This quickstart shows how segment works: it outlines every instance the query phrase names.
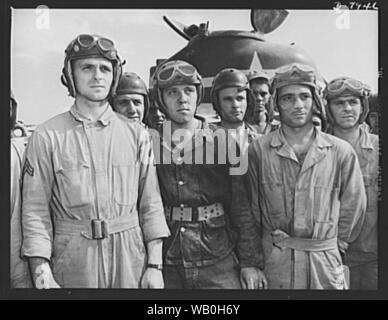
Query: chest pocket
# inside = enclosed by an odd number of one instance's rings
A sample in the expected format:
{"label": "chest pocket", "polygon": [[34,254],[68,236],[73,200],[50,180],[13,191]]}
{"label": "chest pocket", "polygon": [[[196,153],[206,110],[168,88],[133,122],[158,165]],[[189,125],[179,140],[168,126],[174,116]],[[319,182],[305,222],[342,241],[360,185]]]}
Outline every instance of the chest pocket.
{"label": "chest pocket", "polygon": [[92,195],[91,188],[92,184],[91,179],[91,170],[89,164],[82,164],[77,168],[65,169],[61,168],[56,172],[56,176],[58,184],[59,196],[63,204],[69,209],[75,210],[82,209],[92,204]]}
{"label": "chest pocket", "polygon": [[113,185],[114,199],[117,204],[126,206],[136,202],[138,189],[139,179],[139,172],[140,166],[139,162],[135,162],[135,163],[123,165],[113,165]]}
{"label": "chest pocket", "polygon": [[291,193],[287,196],[285,188],[283,183],[276,181],[264,181],[260,184],[261,200],[261,204],[268,210],[265,210],[269,213],[269,217],[276,226],[276,221],[287,215],[287,210],[292,210],[291,198]]}

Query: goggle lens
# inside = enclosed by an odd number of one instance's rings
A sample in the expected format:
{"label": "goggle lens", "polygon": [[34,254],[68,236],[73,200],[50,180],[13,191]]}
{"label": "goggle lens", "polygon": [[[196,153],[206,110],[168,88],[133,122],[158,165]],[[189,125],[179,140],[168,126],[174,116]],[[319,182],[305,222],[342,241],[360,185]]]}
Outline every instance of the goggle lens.
{"label": "goggle lens", "polygon": [[89,48],[95,41],[94,37],[90,35],[85,34],[78,36],[78,42],[82,47]]}
{"label": "goggle lens", "polygon": [[188,65],[182,65],[184,66],[179,66],[177,67],[180,72],[187,76],[193,76],[196,72],[196,71],[192,66]]}
{"label": "goggle lens", "polygon": [[165,81],[171,78],[171,77],[174,72],[174,68],[172,67],[164,69],[160,72],[159,72],[158,76],[159,80]]}
{"label": "goggle lens", "polygon": [[110,40],[106,38],[102,38],[98,40],[98,45],[99,43],[100,48],[106,51],[110,50],[114,48],[114,44],[113,41]]}

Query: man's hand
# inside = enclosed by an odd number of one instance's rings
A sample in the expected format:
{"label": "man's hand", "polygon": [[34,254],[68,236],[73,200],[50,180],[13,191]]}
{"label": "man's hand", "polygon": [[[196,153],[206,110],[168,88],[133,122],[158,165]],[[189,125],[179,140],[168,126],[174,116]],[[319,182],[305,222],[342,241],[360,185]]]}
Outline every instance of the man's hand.
{"label": "man's hand", "polygon": [[36,289],[44,289],[61,288],[55,280],[52,273],[51,269],[47,260],[42,258],[30,258],[29,260],[31,271],[33,282]]}
{"label": "man's hand", "polygon": [[[141,282],[141,288],[160,289],[164,289],[164,283],[162,271],[157,269],[148,267],[142,277]],[[148,263],[151,264],[158,264],[156,265],[162,264],[162,253],[163,239],[155,239],[147,243]]]}
{"label": "man's hand", "polygon": [[241,268],[240,275],[240,279],[242,286],[243,289],[255,290],[256,289],[266,289],[268,288],[268,284],[266,278],[264,274],[260,269],[253,267],[244,267],[246,268]]}
{"label": "man's hand", "polygon": [[163,289],[164,287],[164,283],[162,271],[158,270],[154,268],[147,268],[141,280],[141,288],[146,289]]}

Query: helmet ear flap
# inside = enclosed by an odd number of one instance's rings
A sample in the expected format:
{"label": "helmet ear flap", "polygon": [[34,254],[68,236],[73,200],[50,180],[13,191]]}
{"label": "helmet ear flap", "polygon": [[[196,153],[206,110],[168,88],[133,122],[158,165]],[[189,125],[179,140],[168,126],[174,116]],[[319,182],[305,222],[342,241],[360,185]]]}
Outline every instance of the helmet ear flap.
{"label": "helmet ear flap", "polygon": [[113,67],[115,71],[114,73],[114,77],[111,87],[110,95],[112,99],[113,98],[116,96],[116,91],[119,85],[120,80],[122,75],[122,66],[123,64],[119,62],[114,63],[112,62]]}
{"label": "helmet ear flap", "polygon": [[273,91],[272,91],[270,100],[271,106],[272,111],[279,112],[278,103],[278,89]]}
{"label": "helmet ear flap", "polygon": [[197,101],[197,105],[198,107],[203,100],[205,95],[205,90],[203,85],[202,82],[195,87],[197,87],[198,97]]}
{"label": "helmet ear flap", "polygon": [[214,84],[213,87],[212,86],[210,94],[211,96],[211,100],[213,107],[213,108],[218,115],[220,115],[219,101],[218,96],[218,90],[214,90]]}
{"label": "helmet ear flap", "polygon": [[63,70],[60,78],[61,82],[64,86],[68,87],[68,84],[66,78],[64,74],[64,70]]}
{"label": "helmet ear flap", "polygon": [[251,89],[249,88],[245,89],[245,90],[247,93],[247,106],[244,118],[244,120],[246,120],[253,116],[254,111],[255,107],[255,98]]}
{"label": "helmet ear flap", "polygon": [[369,105],[368,96],[365,96],[361,98],[362,112],[360,116],[359,121],[360,124],[364,122],[365,122],[366,119],[369,113]]}
{"label": "helmet ear flap", "polygon": [[69,96],[75,97],[75,91],[76,91],[73,79],[71,78],[72,76],[72,71],[71,62],[65,60],[64,68],[62,69],[61,82],[64,86],[66,86],[68,90]]}
{"label": "helmet ear flap", "polygon": [[148,96],[143,95],[144,99],[144,113],[142,121],[145,123],[146,119],[148,118],[150,106],[150,100]]}

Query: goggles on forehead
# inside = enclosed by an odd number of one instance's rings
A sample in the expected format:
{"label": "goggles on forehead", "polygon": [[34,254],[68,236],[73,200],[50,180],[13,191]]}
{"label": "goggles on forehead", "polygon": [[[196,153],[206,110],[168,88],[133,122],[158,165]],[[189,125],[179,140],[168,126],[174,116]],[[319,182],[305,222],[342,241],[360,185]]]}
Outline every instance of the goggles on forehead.
{"label": "goggles on forehead", "polygon": [[276,73],[285,73],[289,72],[293,70],[300,70],[306,72],[314,72],[314,68],[308,65],[299,63],[290,63],[292,64],[285,65],[281,67],[279,67],[276,71]]}
{"label": "goggles on forehead", "polygon": [[113,41],[107,38],[96,35],[81,34],[70,44],[66,50],[67,55],[70,57],[81,57],[91,55],[102,55],[110,60],[114,59],[114,60],[118,59],[117,52]]}
{"label": "goggles on forehead", "polygon": [[315,70],[311,67],[307,65],[299,64],[290,64],[292,65],[287,65],[279,68],[276,71],[274,78],[275,81],[279,81],[279,82],[296,80],[301,81],[311,82],[315,82],[316,77],[315,76]]}
{"label": "goggles on forehead", "polygon": [[317,77],[315,69],[311,66],[298,63],[294,63],[278,68],[275,72],[275,74],[272,79],[270,85],[270,92],[273,93],[278,89],[284,86],[294,84],[300,84],[307,85],[319,90],[317,83]]}
{"label": "goggles on forehead", "polygon": [[76,44],[78,44],[81,48],[85,49],[89,49],[97,45],[101,50],[106,52],[107,51],[114,50],[114,42],[110,39],[98,36],[86,34],[80,34],[76,39]]}
{"label": "goggles on forehead", "polygon": [[360,81],[355,79],[342,77],[343,78],[338,78],[331,81],[327,86],[325,90],[325,96],[337,95],[345,91],[346,90],[357,93],[361,95],[368,95],[370,90],[369,87]]}
{"label": "goggles on forehead", "polygon": [[171,83],[175,79],[179,77],[191,83],[200,83],[200,78],[196,68],[189,64],[174,64],[166,65],[162,66],[160,70],[158,71],[156,76],[157,80],[161,86],[164,86]]}

